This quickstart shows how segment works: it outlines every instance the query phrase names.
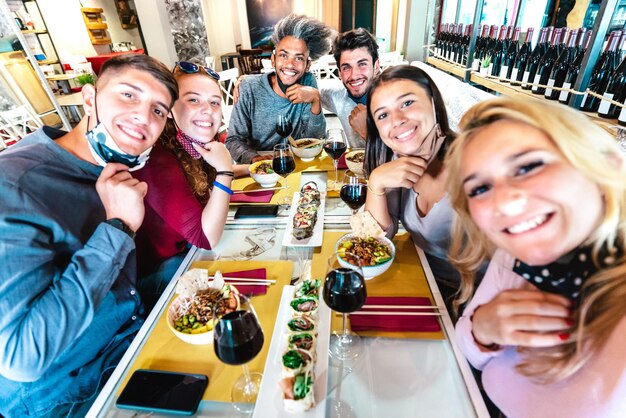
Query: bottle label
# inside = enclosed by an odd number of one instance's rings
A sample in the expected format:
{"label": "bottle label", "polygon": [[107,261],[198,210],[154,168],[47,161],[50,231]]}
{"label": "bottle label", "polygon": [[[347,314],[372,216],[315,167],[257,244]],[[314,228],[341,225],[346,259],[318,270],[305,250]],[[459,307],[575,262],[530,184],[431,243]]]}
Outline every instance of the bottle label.
{"label": "bottle label", "polygon": [[479,69],[480,60],[478,58],[474,58],[474,60],[472,62],[472,70],[474,71],[478,71]]}
{"label": "bottle label", "polygon": [[454,52],[453,51],[451,60],[455,62],[456,62],[457,59],[456,52]]}
{"label": "bottle label", "polygon": [[493,63],[490,63],[488,67],[487,74],[488,75],[492,75],[493,71]]}
{"label": "bottle label", "polygon": [[608,114],[611,103],[608,100],[611,100],[612,100],[614,95],[611,93],[607,93],[605,92],[603,96],[606,100],[602,100],[600,104],[598,109],[598,113],[601,114],[607,115]]}
{"label": "bottle label", "polygon": [[501,70],[499,76],[500,79],[506,79],[509,67],[503,65],[501,68]]}
{"label": "bottle label", "polygon": [[626,123],[626,107],[623,107],[619,115],[618,120],[621,122]]}
{"label": "bottle label", "polygon": [[588,96],[587,92],[585,92],[583,96],[583,99],[582,99],[580,107],[584,107]]}
{"label": "bottle label", "polygon": [[548,87],[545,92],[545,96],[547,97],[551,95],[552,93],[552,89],[549,87],[553,87],[555,83],[555,80],[553,79],[549,79],[547,85]]}
{"label": "bottle label", "polygon": [[[565,102],[568,100],[569,92],[565,91],[561,91],[559,97],[559,101],[564,102]],[[567,89],[571,88],[571,83],[564,82],[563,86],[561,86],[565,89]]]}
{"label": "bottle label", "polygon": [[[541,76],[540,74],[536,74],[533,81],[533,84],[538,84],[540,80]],[[538,91],[539,87],[537,86],[533,86],[532,89],[533,93],[534,92]]]}
{"label": "bottle label", "polygon": [[530,75],[529,71],[525,71],[522,80],[522,87],[526,87],[528,82],[529,76]]}
{"label": "bottle label", "polygon": [[520,71],[516,68],[513,68],[511,76],[511,80],[515,81],[516,80],[517,80],[518,71]]}

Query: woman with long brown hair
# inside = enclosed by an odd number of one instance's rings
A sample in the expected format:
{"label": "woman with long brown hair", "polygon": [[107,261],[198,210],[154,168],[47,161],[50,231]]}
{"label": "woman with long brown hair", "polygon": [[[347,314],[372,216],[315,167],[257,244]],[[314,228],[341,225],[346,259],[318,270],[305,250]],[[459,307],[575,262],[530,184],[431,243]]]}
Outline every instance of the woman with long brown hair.
{"label": "woman with long brown hair", "polygon": [[[500,98],[477,104],[462,118],[460,135],[452,146],[445,162],[449,170],[448,188],[453,206],[459,214],[454,223],[451,255],[462,275],[460,303],[472,298],[456,326],[458,344],[471,363],[482,372],[483,387],[490,398],[507,417],[622,417],[626,409],[626,261],[623,250],[626,243],[626,173],[623,157],[613,139],[583,115],[567,107],[526,99]],[[491,258],[488,270],[473,296],[475,273],[480,263]]]}

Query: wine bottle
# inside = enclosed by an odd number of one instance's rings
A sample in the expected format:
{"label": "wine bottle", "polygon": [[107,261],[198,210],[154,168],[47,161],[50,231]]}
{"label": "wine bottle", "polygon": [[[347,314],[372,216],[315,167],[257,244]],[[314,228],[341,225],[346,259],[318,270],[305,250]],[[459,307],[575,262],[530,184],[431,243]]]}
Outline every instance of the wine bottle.
{"label": "wine bottle", "polygon": [[459,64],[460,58],[461,48],[461,44],[463,36],[463,24],[459,23],[457,26],[453,46],[451,49],[451,60]]}
{"label": "wine bottle", "polygon": [[[576,56],[568,68],[564,83],[562,87],[565,89],[570,89],[575,84],[586,52],[593,34],[593,30],[590,30],[585,33],[584,41],[582,37],[579,37],[579,42],[584,42],[578,51]],[[559,98],[559,103],[567,104],[569,97],[569,92],[565,91],[561,91]]]}
{"label": "wine bottle", "polygon": [[527,63],[532,52],[532,48],[531,44],[534,31],[532,27],[527,30],[525,41],[522,45],[515,59],[515,62],[512,69],[510,79],[516,81],[511,83],[512,85],[519,86],[524,74]]}
{"label": "wine bottle", "polygon": [[519,39],[521,31],[521,27],[516,27],[514,30],[513,37],[506,52],[503,57],[499,77],[501,81],[503,81],[511,79],[515,61],[518,54],[519,48]]}
{"label": "wine bottle", "polygon": [[490,32],[489,37],[486,42],[481,54],[480,58],[481,62],[481,68],[486,60],[488,57],[490,62],[488,70],[488,74],[491,74],[491,68],[492,64],[491,60],[494,49],[497,42],[497,38],[498,26],[493,24],[490,28]]}
{"label": "wine bottle", "polygon": [[553,32],[551,43],[541,59],[540,63],[533,82],[532,93],[541,95],[545,94],[545,87],[540,87],[536,84],[545,85],[548,83],[551,72],[555,62],[558,57],[558,42],[560,42],[561,33],[561,29],[557,28]]}
{"label": "wine bottle", "polygon": [[473,26],[474,25],[470,24],[466,26],[464,35],[461,41],[459,52],[460,58],[458,62],[462,65],[466,67],[468,60],[468,50]]}
{"label": "wine bottle", "polygon": [[[573,60],[576,52],[576,45],[578,30],[572,30],[569,34],[567,45],[562,51],[555,62],[547,84],[550,87],[562,87],[566,77],[569,66]],[[557,100],[559,97],[560,91],[547,88],[545,92],[545,98],[552,100]]]}
{"label": "wine bottle", "polygon": [[530,56],[523,75],[522,82],[522,89],[529,90],[533,87],[527,83],[533,80],[537,71],[542,57],[545,51],[546,47],[546,39],[548,31],[548,28],[541,28],[539,40],[535,48],[532,52]]}
{"label": "wine bottle", "polygon": [[472,71],[479,71],[480,63],[482,52],[486,44],[489,32],[489,25],[483,25],[482,28],[481,36],[477,39],[475,48],[474,53],[474,57],[472,63]]}
{"label": "wine bottle", "polygon": [[502,24],[499,34],[498,39],[496,43],[492,52],[492,58],[491,62],[492,68],[490,74],[497,77],[500,75],[500,70],[503,57],[506,51],[505,49],[505,39],[508,31],[508,27]]}
{"label": "wine bottle", "polygon": [[[599,94],[603,94],[606,89],[610,76],[617,66],[618,62],[617,49],[617,45],[621,36],[621,31],[613,31],[611,34],[605,50],[594,67],[589,84],[588,89],[593,92]],[[597,112],[600,101],[596,96],[588,95],[586,92],[581,103],[580,110],[588,112]]]}
{"label": "wine bottle", "polygon": [[441,51],[442,40],[445,29],[447,25],[448,24],[441,24],[435,42],[435,56],[440,55]]}
{"label": "wine bottle", "polygon": [[609,102],[608,100],[613,100],[623,104],[626,97],[626,59],[623,59],[619,65],[611,75],[606,89],[603,94],[604,100],[601,101],[598,108],[598,114],[600,117],[614,119],[618,117],[621,108]]}

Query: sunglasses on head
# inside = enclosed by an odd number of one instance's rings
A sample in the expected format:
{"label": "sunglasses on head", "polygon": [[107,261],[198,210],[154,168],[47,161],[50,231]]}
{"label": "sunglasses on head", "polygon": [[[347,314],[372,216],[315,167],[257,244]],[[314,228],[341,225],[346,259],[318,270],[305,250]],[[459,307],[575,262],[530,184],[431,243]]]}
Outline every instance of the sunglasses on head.
{"label": "sunglasses on head", "polygon": [[197,64],[185,61],[180,61],[175,64],[174,70],[177,68],[183,72],[187,74],[194,74],[200,72],[202,69],[208,75],[217,81],[221,80],[219,74],[209,67],[197,65]]}

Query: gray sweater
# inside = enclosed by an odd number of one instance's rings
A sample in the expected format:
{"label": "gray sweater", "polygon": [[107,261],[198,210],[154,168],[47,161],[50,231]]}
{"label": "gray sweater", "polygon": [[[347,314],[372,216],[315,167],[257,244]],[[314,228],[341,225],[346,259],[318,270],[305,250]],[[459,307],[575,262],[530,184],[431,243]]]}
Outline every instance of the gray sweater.
{"label": "gray sweater", "polygon": [[[257,151],[271,151],[276,144],[284,139],[276,133],[276,123],[277,115],[282,114],[289,115],[291,120],[293,129],[292,136],[296,139],[311,137],[321,138],[325,135],[326,123],[322,111],[318,116],[311,113],[311,103],[293,104],[287,99],[277,95],[272,88],[270,80],[272,73],[248,76],[243,79],[239,87],[239,100],[234,106],[229,125],[229,134],[225,143],[234,160],[240,163],[248,163],[257,155]],[[299,84],[318,88],[314,76],[310,73],[306,73]]]}
{"label": "gray sweater", "polygon": [[349,96],[347,90],[341,81],[336,79],[326,79],[320,81],[319,89],[323,108],[336,114],[342,126],[347,138],[348,142],[350,148],[365,148],[365,141],[351,126],[349,122],[349,117],[356,104]]}

